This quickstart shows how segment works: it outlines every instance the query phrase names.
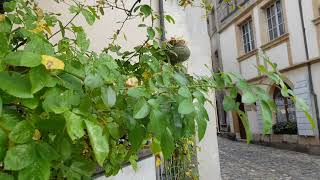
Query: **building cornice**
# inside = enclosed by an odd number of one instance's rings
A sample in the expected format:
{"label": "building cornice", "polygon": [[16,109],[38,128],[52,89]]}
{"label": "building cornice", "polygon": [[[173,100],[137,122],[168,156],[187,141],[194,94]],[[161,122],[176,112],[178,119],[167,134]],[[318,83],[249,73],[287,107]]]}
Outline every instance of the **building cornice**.
{"label": "building cornice", "polygon": [[[316,58],[311,59],[307,61],[297,64],[281,69],[280,72],[283,73],[297,69],[304,67],[308,65],[312,65],[318,63],[320,63],[320,57],[316,57]],[[246,80],[249,82],[255,82],[261,80],[267,76],[259,76]]]}
{"label": "building cornice", "polygon": [[264,51],[268,50],[281,44],[285,42],[289,41],[289,33],[286,33],[281,36],[261,46],[261,49]]}

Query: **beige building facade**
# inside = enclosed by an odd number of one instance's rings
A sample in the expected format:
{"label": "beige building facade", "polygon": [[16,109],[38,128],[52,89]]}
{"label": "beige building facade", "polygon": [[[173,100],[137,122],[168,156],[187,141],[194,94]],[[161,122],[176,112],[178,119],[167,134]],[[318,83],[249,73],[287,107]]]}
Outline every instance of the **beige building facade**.
{"label": "beige building facade", "polygon": [[[210,36],[211,38],[212,52],[216,52],[216,56],[212,58],[213,62],[224,71],[240,73],[246,80],[254,84],[260,83],[267,84],[261,87],[266,89],[270,96],[275,99],[277,106],[278,112],[274,113],[273,120],[273,125],[283,122],[292,122],[296,124],[297,132],[291,135],[283,134],[279,135],[271,131],[269,135],[262,136],[262,119],[259,104],[252,106],[243,105],[243,109],[246,111],[254,137],[253,141],[271,143],[284,143],[301,145],[301,147],[312,147],[319,144],[319,117],[320,87],[320,0],[233,0],[228,5],[219,0],[213,1],[215,9],[213,9],[208,22],[208,30],[212,29]],[[287,85],[297,96],[305,101],[308,106],[316,124],[316,129],[312,128],[310,123],[302,112],[298,111],[294,104],[288,99],[281,97],[281,93],[274,87],[272,83],[263,78],[256,68],[259,65],[266,65],[262,57],[263,54],[267,55],[271,61],[277,64],[279,69],[286,77],[285,81]],[[224,117],[221,112],[219,115],[219,130],[234,133],[237,139],[246,139],[243,126],[235,113],[227,113]]]}

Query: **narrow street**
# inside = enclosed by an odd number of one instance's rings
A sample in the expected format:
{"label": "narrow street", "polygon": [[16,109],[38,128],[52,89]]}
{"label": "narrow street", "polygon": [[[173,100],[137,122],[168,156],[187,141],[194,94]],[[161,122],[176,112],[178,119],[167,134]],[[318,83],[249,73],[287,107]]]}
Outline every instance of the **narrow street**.
{"label": "narrow street", "polygon": [[240,142],[233,141],[218,137],[220,160],[221,174],[223,180],[288,180],[320,180],[320,156],[314,156],[297,152],[276,149],[274,148],[250,144],[250,145]]}

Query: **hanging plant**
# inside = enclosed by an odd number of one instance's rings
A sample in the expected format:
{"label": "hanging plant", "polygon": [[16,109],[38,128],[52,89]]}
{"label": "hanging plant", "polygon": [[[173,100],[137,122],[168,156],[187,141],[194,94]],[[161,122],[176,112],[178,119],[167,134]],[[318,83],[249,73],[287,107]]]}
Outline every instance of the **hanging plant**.
{"label": "hanging plant", "polygon": [[191,53],[189,48],[187,45],[185,40],[177,38],[172,38],[172,39],[168,41],[167,46],[168,44],[167,50],[168,48],[168,53],[167,53],[169,61],[168,59],[168,63],[169,62],[174,65],[180,63],[184,62],[189,59]]}

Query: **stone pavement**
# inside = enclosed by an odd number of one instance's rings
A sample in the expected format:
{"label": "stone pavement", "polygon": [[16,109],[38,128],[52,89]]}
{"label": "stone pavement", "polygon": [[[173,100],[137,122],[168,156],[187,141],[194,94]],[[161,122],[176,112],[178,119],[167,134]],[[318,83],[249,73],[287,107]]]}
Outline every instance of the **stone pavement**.
{"label": "stone pavement", "polygon": [[246,143],[233,141],[218,137],[221,172],[222,180],[320,180],[320,156],[314,156],[297,152],[283,150],[262,146],[252,144],[248,145]]}

